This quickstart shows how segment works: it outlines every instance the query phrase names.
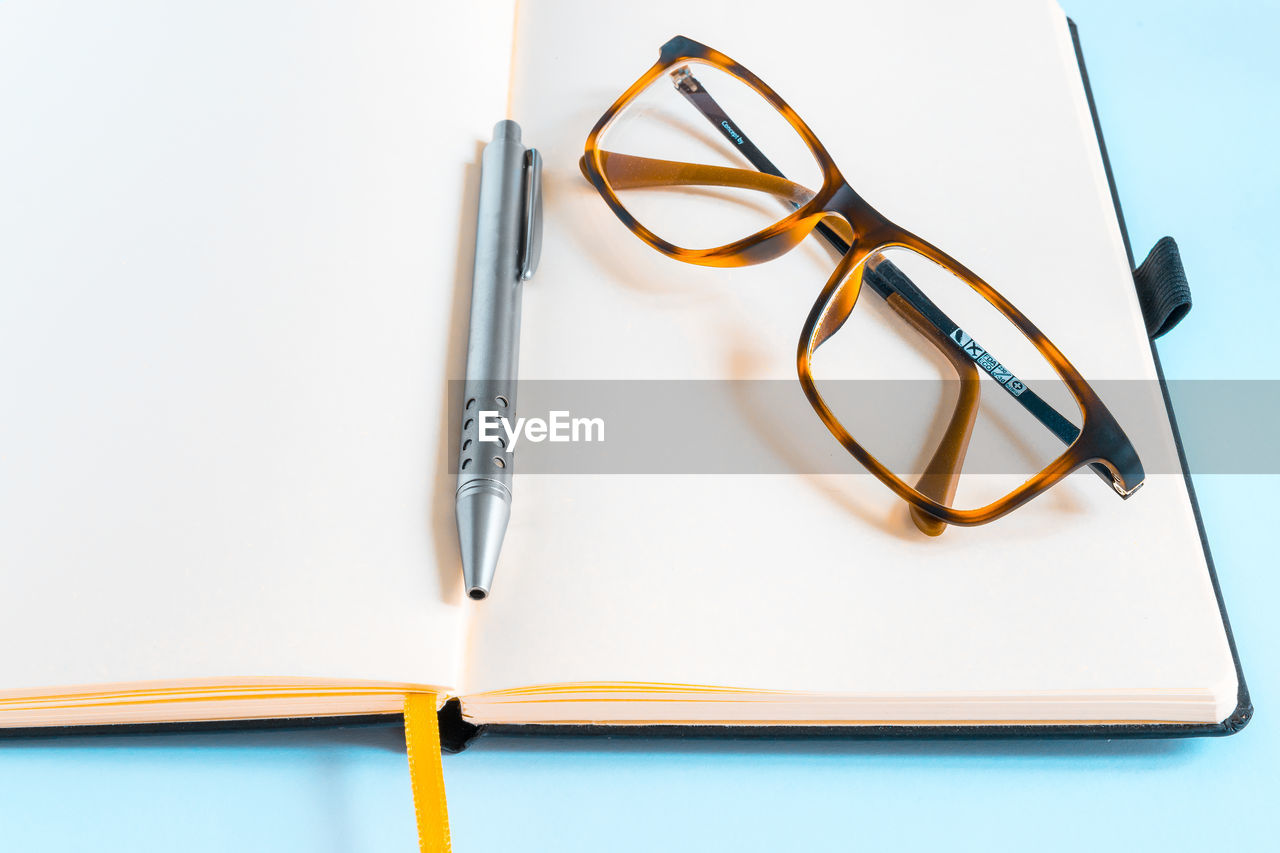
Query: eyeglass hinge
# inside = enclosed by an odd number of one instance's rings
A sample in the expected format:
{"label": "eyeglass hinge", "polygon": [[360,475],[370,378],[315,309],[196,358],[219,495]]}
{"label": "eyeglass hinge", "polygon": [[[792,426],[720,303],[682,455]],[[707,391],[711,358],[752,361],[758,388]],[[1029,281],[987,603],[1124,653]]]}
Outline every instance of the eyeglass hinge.
{"label": "eyeglass hinge", "polygon": [[693,76],[691,71],[688,66],[681,66],[670,73],[675,87],[683,92],[690,94],[700,91],[701,88],[697,80]]}

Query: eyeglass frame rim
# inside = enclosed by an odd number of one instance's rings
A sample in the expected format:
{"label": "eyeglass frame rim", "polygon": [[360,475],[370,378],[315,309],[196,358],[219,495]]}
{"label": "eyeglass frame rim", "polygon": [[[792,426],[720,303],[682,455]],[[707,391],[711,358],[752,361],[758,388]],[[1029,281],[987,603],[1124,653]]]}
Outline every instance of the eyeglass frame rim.
{"label": "eyeglass frame rim", "polygon": [[[998,291],[950,255],[884,217],[856,193],[821,142],[794,110],[765,82],[725,54],[685,36],[675,36],[662,46],[658,60],[609,107],[589,133],[580,165],[585,176],[625,226],[655,250],[676,260],[704,266],[731,267],[751,265],[775,259],[801,243],[827,216],[841,216],[853,231],[853,241],[819,294],[805,322],[797,349],[797,370],[802,387],[812,407],[847,452],[902,499],[943,522],[967,527],[987,523],[1016,510],[1078,469],[1098,462],[1111,473],[1113,489],[1126,499],[1146,481],[1141,463],[1127,435],[1082,375],[1048,337]],[[915,251],[959,277],[1009,320],[1050,363],[1064,381],[1081,411],[1082,422],[1076,439],[1052,462],[1000,499],[979,508],[964,510],[941,504],[906,483],[859,444],[826,405],[813,379],[810,362],[821,341],[814,343],[820,321],[845,282],[873,253],[895,247]],[[766,99],[802,137],[821,169],[824,182],[811,199],[769,227],[723,246],[704,249],[680,248],[648,229],[627,210],[604,176],[599,139],[627,105],[670,69],[684,61],[700,61],[736,78]],[[847,304],[852,312],[857,294]]]}

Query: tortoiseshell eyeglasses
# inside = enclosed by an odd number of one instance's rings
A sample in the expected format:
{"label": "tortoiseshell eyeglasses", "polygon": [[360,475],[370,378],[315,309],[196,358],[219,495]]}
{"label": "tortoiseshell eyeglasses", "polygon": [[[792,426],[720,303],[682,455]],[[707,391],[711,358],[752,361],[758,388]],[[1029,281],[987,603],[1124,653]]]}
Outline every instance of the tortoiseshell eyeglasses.
{"label": "tortoiseshell eyeglasses", "polygon": [[[623,223],[650,246],[677,260],[708,266],[741,266],[776,259],[816,232],[840,258],[803,325],[797,353],[799,380],[812,407],[846,451],[910,505],[911,517],[921,532],[937,536],[947,524],[980,525],[1009,513],[1084,465],[1089,466],[1125,498],[1144,482],[1143,465],[1128,438],[1089,384],[1049,339],[991,285],[944,252],[886,219],[854,191],[808,126],[769,86],[729,57],[683,36],[664,44],[658,61],[609,108],[590,133],[580,165],[584,174]],[[879,298],[859,301],[864,284]]]}

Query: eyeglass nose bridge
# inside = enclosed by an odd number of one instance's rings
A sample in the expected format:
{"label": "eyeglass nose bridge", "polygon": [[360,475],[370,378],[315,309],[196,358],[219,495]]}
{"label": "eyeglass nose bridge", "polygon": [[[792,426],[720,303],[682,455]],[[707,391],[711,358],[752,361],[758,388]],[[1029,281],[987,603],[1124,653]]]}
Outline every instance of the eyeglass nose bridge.
{"label": "eyeglass nose bridge", "polygon": [[824,222],[835,219],[844,222],[849,236],[841,235],[845,243],[842,252],[857,251],[859,247],[871,247],[895,242],[901,231],[860,196],[837,172],[819,195],[822,210],[826,215]]}
{"label": "eyeglass nose bridge", "polygon": [[812,233],[822,237],[843,259],[858,251],[858,246],[869,244],[868,235],[874,240],[892,233],[893,226],[856,193],[838,172],[804,204],[798,206],[798,212],[805,215],[790,223],[783,219],[772,228],[738,243],[724,248],[726,254],[735,257],[737,263],[754,264],[776,259],[798,245]]}
{"label": "eyeglass nose bridge", "polygon": [[862,264],[869,252],[881,245],[893,242],[898,233],[894,226],[873,208],[837,173],[815,199],[816,217],[803,233],[812,232],[827,242],[841,257],[817,302],[802,339],[802,348],[807,348],[809,354],[816,350],[842,326],[852,312],[861,291]]}

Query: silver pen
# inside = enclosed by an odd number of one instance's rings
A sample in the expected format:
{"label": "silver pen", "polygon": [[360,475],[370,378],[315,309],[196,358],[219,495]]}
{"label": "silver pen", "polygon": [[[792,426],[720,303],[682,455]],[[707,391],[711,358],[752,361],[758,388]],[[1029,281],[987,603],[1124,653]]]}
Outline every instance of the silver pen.
{"label": "silver pen", "polygon": [[511,511],[513,456],[501,429],[488,429],[482,441],[481,426],[501,418],[515,424],[515,415],[522,286],[533,275],[539,259],[542,227],[540,154],[522,145],[520,126],[509,119],[495,124],[493,139],[483,150],[466,371],[463,395],[456,512],[465,587],[468,597],[479,601],[489,594]]}

